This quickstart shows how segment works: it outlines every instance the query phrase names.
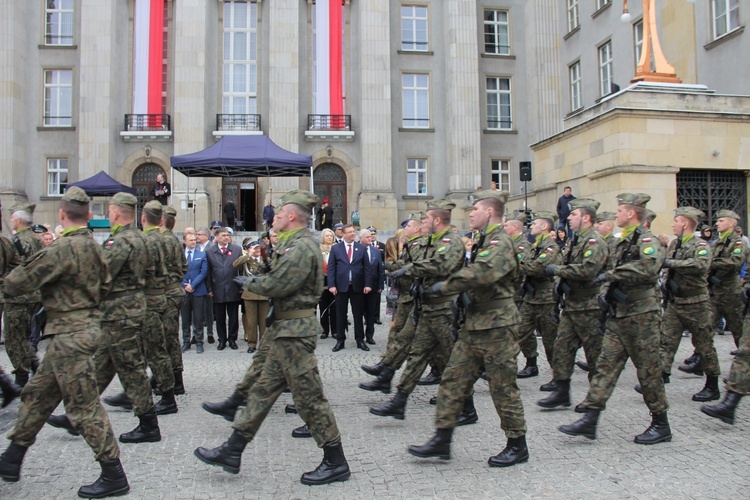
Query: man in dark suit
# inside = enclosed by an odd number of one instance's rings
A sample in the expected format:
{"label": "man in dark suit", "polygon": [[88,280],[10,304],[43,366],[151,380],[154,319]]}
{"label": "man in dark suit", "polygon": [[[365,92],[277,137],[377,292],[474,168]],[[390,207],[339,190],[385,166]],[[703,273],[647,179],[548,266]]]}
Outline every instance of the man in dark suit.
{"label": "man in dark suit", "polygon": [[365,246],[355,241],[355,228],[350,224],[346,224],[343,230],[343,242],[332,246],[328,264],[327,278],[329,290],[335,297],[336,310],[337,342],[333,349],[334,353],[340,351],[345,345],[348,309],[349,302],[351,302],[354,319],[355,338],[357,347],[365,351],[370,351],[365,341],[363,323],[363,317],[365,302],[365,294],[371,293],[372,285],[369,281],[369,264]]}
{"label": "man in dark suit", "polygon": [[374,241],[374,237],[370,231],[366,229],[361,231],[359,241],[364,246],[369,264],[368,277],[368,282],[373,284],[371,292],[365,295],[365,331],[366,343],[372,345],[376,344],[373,338],[375,324],[380,312],[380,296],[384,287],[385,279],[384,264],[380,257],[380,251],[370,242]]}
{"label": "man in dark suit", "polygon": [[262,215],[264,225],[266,226],[266,230],[272,229],[275,215],[274,208],[270,199],[265,207],[264,207]]}
{"label": "man in dark suit", "polygon": [[183,353],[191,348],[190,326],[193,325],[193,332],[192,336],[195,342],[198,354],[203,353],[203,329],[205,302],[208,298],[207,294],[206,279],[208,272],[208,263],[205,253],[200,250],[196,243],[196,235],[187,233],[183,236],[185,247],[184,251],[188,265],[188,269],[183,278],[182,285],[185,291],[185,299],[181,310],[183,342],[182,347]]}
{"label": "man in dark suit", "polygon": [[335,243],[341,243],[343,240],[343,234],[344,224],[342,223],[337,223],[333,226],[334,234],[334,239]]}
{"label": "man in dark suit", "polygon": [[[371,246],[379,251],[380,259],[384,265],[385,259],[385,243],[377,240],[377,229],[371,225],[368,229],[371,233],[370,244]],[[377,292],[376,297],[377,305],[375,311],[375,324],[381,325],[380,314],[381,294]],[[382,285],[385,286],[385,283]]]}
{"label": "man in dark suit", "polygon": [[237,209],[232,199],[228,199],[226,204],[223,209],[224,215],[227,221],[227,226],[234,229],[235,227],[235,221],[237,213]]}
{"label": "man in dark suit", "polygon": [[[238,310],[241,303],[240,289],[232,280],[238,274],[232,265],[233,261],[241,257],[242,251],[240,246],[230,243],[231,236],[228,228],[223,227],[216,230],[216,243],[208,248],[206,255],[209,266],[209,277],[207,281],[209,293],[213,301],[213,311],[219,343],[216,349],[221,350],[226,348],[228,342],[230,348],[236,351],[239,326],[238,315]],[[227,315],[229,324],[227,331]]]}

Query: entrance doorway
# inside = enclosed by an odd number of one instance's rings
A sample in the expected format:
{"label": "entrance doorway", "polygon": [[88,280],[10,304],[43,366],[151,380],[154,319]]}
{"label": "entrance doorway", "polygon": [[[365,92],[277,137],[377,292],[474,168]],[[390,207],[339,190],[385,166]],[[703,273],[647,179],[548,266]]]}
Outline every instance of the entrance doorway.
{"label": "entrance doorway", "polygon": [[718,170],[701,170],[683,169],[676,175],[677,187],[677,198],[678,206],[691,206],[701,210],[705,213],[707,218],[704,222],[713,225],[718,211],[724,209],[732,210],[741,217],[739,225],[747,230],[747,178],[743,172]]}
{"label": "entrance doorway", "polygon": [[226,222],[223,212],[223,208],[230,198],[236,206],[237,212],[237,216],[234,229],[240,231],[257,231],[257,178],[255,177],[231,177],[223,179],[221,215],[223,220]]}
{"label": "entrance doorway", "polygon": [[137,212],[138,214],[142,213],[143,207],[148,200],[148,192],[151,187],[156,181],[156,176],[161,173],[167,181],[170,182],[165,172],[159,165],[151,163],[145,163],[136,169],[132,176],[132,186],[137,192],[138,203]]}
{"label": "entrance doorway", "polygon": [[337,165],[333,164],[323,164],[314,170],[314,193],[319,196],[321,200],[316,209],[320,208],[323,199],[327,198],[333,209],[333,220],[334,224],[340,222],[347,223],[347,182],[346,175],[343,169]]}

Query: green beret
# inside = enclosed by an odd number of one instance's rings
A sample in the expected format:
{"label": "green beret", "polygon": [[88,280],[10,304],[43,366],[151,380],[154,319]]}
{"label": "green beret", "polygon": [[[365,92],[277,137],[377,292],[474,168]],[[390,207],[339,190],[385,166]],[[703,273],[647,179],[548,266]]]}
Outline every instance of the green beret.
{"label": "green beret", "polygon": [[146,203],[142,209],[147,210],[155,216],[161,217],[163,213],[163,205],[159,201],[153,200]]}
{"label": "green beret", "polygon": [[525,225],[527,221],[527,216],[525,212],[519,211],[514,211],[513,215],[508,218],[508,220],[514,220],[518,221],[522,224]]}
{"label": "green beret", "polygon": [[508,191],[488,190],[481,190],[483,191],[478,191],[473,194],[474,203],[486,199],[495,199],[499,201],[505,205],[510,194]]}
{"label": "green beret", "polygon": [[656,213],[649,209],[646,209],[644,218],[650,223],[654,223],[653,222],[657,216]]}
{"label": "green beret", "polygon": [[571,211],[576,209],[583,208],[589,209],[595,212],[599,208],[600,204],[598,201],[592,199],[586,198],[576,198],[578,199],[571,200],[568,204]]}
{"label": "green beret", "polygon": [[427,211],[434,210],[439,210],[450,211],[456,207],[455,203],[449,200],[445,199],[441,199],[437,200],[433,200],[429,201],[428,200],[426,209]]}
{"label": "green beret", "polygon": [[698,225],[704,217],[705,219],[705,214],[700,210],[693,207],[679,207],[674,212],[675,217],[678,216],[682,216],[688,218],[692,220]]}
{"label": "green beret", "polygon": [[293,190],[286,193],[281,199],[281,207],[287,204],[295,204],[304,208],[308,211],[312,211],[312,210],[318,202],[320,198],[312,192],[305,190]]}
{"label": "green beret", "polygon": [[540,211],[542,212],[536,212],[533,214],[533,218],[536,219],[547,219],[551,221],[553,225],[557,223],[558,218],[557,214],[556,214],[552,212]]}
{"label": "green beret", "polygon": [[646,207],[646,205],[651,199],[650,195],[643,193],[623,193],[617,196],[617,202],[619,206],[624,204],[631,205],[639,207]]}
{"label": "green beret", "polygon": [[110,202],[111,205],[119,206],[125,208],[136,209],[138,201],[136,196],[129,193],[123,192],[115,194]]}
{"label": "green beret", "polygon": [[66,191],[61,200],[68,202],[81,205],[88,205],[90,201],[90,198],[82,188],[75,186],[70,186]]}
{"label": "green beret", "polygon": [[717,212],[717,218],[732,218],[738,221],[742,218],[738,215],[738,214],[733,211],[725,209]]}
{"label": "green beret", "polygon": [[36,206],[34,203],[24,202],[18,202],[11,207],[10,210],[11,215],[17,211],[21,211],[27,213],[31,215],[34,211]]}
{"label": "green beret", "polygon": [[617,215],[613,212],[607,211],[602,211],[604,212],[599,212],[596,217],[597,221],[597,222],[610,221],[614,221]]}
{"label": "green beret", "polygon": [[408,216],[407,220],[413,220],[419,222],[420,222],[426,218],[426,214],[422,212],[415,212],[417,213],[412,213]]}
{"label": "green beret", "polygon": [[171,216],[172,217],[176,217],[177,213],[175,208],[171,206],[164,206],[163,209],[163,215]]}

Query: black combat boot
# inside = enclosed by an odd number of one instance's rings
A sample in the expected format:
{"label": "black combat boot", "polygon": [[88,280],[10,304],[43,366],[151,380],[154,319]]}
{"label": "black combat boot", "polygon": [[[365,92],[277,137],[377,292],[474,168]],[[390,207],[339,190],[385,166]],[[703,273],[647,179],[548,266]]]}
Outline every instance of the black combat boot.
{"label": "black combat boot", "polygon": [[431,405],[436,405],[437,403],[437,396],[434,396],[430,398],[429,403]]}
{"label": "black combat boot", "polygon": [[546,398],[542,399],[537,402],[537,405],[544,408],[555,408],[561,406],[569,407],[571,405],[570,396],[570,380],[561,380],[557,382],[557,389]]}
{"label": "black combat boot", "polygon": [[0,390],[2,391],[3,399],[2,405],[0,407],[3,408],[7,407],[13,400],[20,396],[22,388],[15,383],[10,375],[2,374],[0,377]]}
{"label": "black combat boot", "polygon": [[223,401],[218,403],[205,402],[201,405],[203,409],[210,413],[221,416],[226,420],[230,422],[234,420],[238,407],[247,404],[247,401],[243,395],[239,392],[235,390],[230,397]]}
{"label": "black combat boot", "polygon": [[111,396],[103,398],[103,402],[111,406],[120,407],[129,410],[133,410],[133,404],[129,397],[124,393],[126,392],[121,392],[115,396]]}
{"label": "black combat boot", "polygon": [[517,378],[528,378],[538,376],[539,372],[537,365],[537,357],[527,358],[525,367],[517,373]]}
{"label": "black combat boot", "polygon": [[395,371],[387,365],[383,365],[380,373],[375,380],[365,383],[359,384],[359,387],[364,390],[371,391],[379,391],[388,394],[391,392],[391,384]]}
{"label": "black combat boot", "polygon": [[127,494],[130,489],[128,481],[119,458],[106,461],[100,463],[102,471],[100,477],[92,484],[81,487],[78,491],[79,497],[86,498],[102,498],[110,496],[119,496]]}
{"label": "black combat boot", "polygon": [[577,366],[582,370],[586,372],[588,372],[590,371],[590,367],[587,361],[582,361],[580,360],[575,362],[576,366]]}
{"label": "black combat boot", "polygon": [[125,443],[158,442],[162,439],[161,438],[157,415],[154,410],[153,410],[138,417],[139,419],[139,425],[133,430],[127,433],[122,434],[119,438],[120,442]]}
{"label": "black combat boot", "polygon": [[155,411],[157,415],[161,415],[172,414],[177,413],[178,409],[175,399],[174,389],[166,391],[163,391],[162,399],[156,403],[155,407]]}
{"label": "black combat boot", "polygon": [[[670,382],[671,374],[662,372],[661,376],[664,384],[669,384]],[[640,394],[642,394],[642,387],[640,383],[635,386],[634,385],[634,390]]]}
{"label": "black combat boot", "polygon": [[153,373],[149,379],[151,387],[152,390],[156,390],[158,387],[158,381],[155,375]]}
{"label": "black combat boot", "polygon": [[589,409],[584,403],[580,403],[577,405],[576,406],[574,411],[577,413],[585,413],[589,411]]}
{"label": "black combat boot", "polygon": [[185,395],[185,389],[183,379],[183,371],[174,371],[174,375],[175,383],[174,391],[175,395]]}
{"label": "black combat boot", "polygon": [[539,390],[542,392],[555,392],[557,389],[557,383],[554,379],[549,382],[545,384],[541,385]]}
{"label": "black combat boot", "polygon": [[374,365],[361,365],[361,369],[367,373],[373,376],[378,376],[381,372],[383,368],[385,365],[381,361]]}
{"label": "black combat boot", "polygon": [[288,404],[285,406],[285,410],[284,410],[286,414],[297,414],[298,412],[296,405],[292,404]]}
{"label": "black combat boot", "polygon": [[715,418],[717,418],[726,423],[733,425],[734,421],[735,411],[738,404],[743,395],[732,391],[727,391],[723,400],[718,404],[711,406],[705,405],[701,407],[701,411],[706,414]]}
{"label": "black combat boot", "polygon": [[427,376],[423,378],[418,381],[418,385],[436,385],[440,384],[441,380],[441,373],[433,368]]}
{"label": "black combat boot", "polygon": [[488,459],[488,464],[493,467],[508,467],[520,463],[528,462],[529,456],[525,435],[517,438],[508,438],[506,446],[499,454]]}
{"label": "black combat boot", "polygon": [[314,471],[307,472],[302,475],[300,480],[302,484],[309,485],[320,485],[338,481],[345,481],[349,479],[351,475],[349,467],[343,452],[341,443],[330,445],[323,446],[324,456],[322,461]]}
{"label": "black combat boot", "polygon": [[696,355],[696,360],[692,363],[687,363],[683,365],[678,366],[678,370],[682,371],[686,373],[694,374],[699,376],[703,376],[704,374],[702,366],[702,360],[700,355]]}
{"label": "black combat boot", "polygon": [[468,396],[465,400],[463,408],[459,416],[458,421],[456,425],[459,426],[469,425],[478,422],[478,415],[475,408],[474,403],[473,396]]}
{"label": "black combat boot", "polygon": [[0,455],[0,478],[7,482],[16,482],[19,480],[22,463],[27,450],[27,448],[20,445],[13,441],[2,455]]}
{"label": "black combat boot", "polygon": [[437,429],[435,434],[428,442],[423,445],[412,445],[408,446],[408,452],[413,455],[422,458],[439,458],[443,460],[450,460],[450,447],[453,431],[453,429]]}
{"label": "black combat boot", "polygon": [[637,444],[647,444],[645,445],[656,444],[662,442],[668,442],[672,440],[672,436],[667,417],[667,412],[665,411],[657,414],[652,414],[652,421],[649,427],[641,434],[634,438],[634,442]]}
{"label": "black combat boot", "polygon": [[718,384],[718,376],[707,376],[705,385],[703,389],[699,392],[693,395],[692,398],[693,401],[706,402],[720,399],[720,392]]}
{"label": "black combat boot", "polygon": [[370,408],[370,413],[381,416],[392,416],[397,419],[402,420],[405,418],[405,408],[408,396],[404,391],[398,390],[395,396],[389,401],[383,405]]}
{"label": "black combat boot", "polygon": [[29,373],[26,371],[21,370],[17,370],[15,373],[15,384],[20,387],[22,388],[28,383],[29,377]]}
{"label": "black combat boot", "polygon": [[683,363],[686,365],[695,363],[698,359],[699,355],[695,350],[692,355],[684,360]]}
{"label": "black combat boot", "polygon": [[64,429],[70,434],[74,436],[79,436],[80,434],[75,428],[65,414],[61,415],[52,415],[47,419],[47,423],[52,426],[58,428]]}
{"label": "black combat boot", "polygon": [[297,438],[311,438],[312,436],[311,432],[310,432],[308,427],[307,424],[304,425],[297,428],[293,429],[292,433],[292,437]]}
{"label": "black combat boot", "polygon": [[241,462],[241,456],[248,442],[248,441],[241,432],[235,430],[226,442],[214,449],[208,449],[201,447],[197,448],[194,452],[195,456],[205,463],[216,466],[220,466],[227,472],[235,474],[239,473]]}
{"label": "black combat boot", "polygon": [[589,439],[596,439],[596,431],[600,414],[600,410],[594,410],[589,408],[582,418],[572,424],[559,426],[558,429],[561,432],[571,436],[583,436]]}

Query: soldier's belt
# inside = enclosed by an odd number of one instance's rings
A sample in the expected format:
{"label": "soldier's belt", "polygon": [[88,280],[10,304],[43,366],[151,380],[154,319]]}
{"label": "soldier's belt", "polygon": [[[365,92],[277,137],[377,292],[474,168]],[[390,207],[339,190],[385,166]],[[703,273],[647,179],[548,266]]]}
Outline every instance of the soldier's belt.
{"label": "soldier's belt", "polygon": [[430,297],[426,297],[422,299],[422,305],[432,305],[445,303],[450,302],[455,299],[458,295],[452,295],[450,296]]}
{"label": "soldier's belt", "polygon": [[542,290],[550,290],[554,287],[554,283],[549,281],[544,281],[530,280],[531,283],[537,291]]}
{"label": "soldier's belt", "polygon": [[511,304],[515,304],[514,298],[510,297],[506,297],[491,301],[477,304],[469,304],[468,311],[472,313],[480,313],[487,312],[501,308]]}
{"label": "soldier's belt", "polygon": [[640,300],[648,298],[655,297],[655,293],[654,289],[648,289],[643,291],[633,292],[626,292],[627,297],[629,301],[633,301]]}
{"label": "soldier's belt", "polygon": [[161,295],[165,292],[164,288],[157,288],[155,289],[145,289],[144,291],[146,295]]}
{"label": "soldier's belt", "polygon": [[110,292],[105,298],[105,300],[110,300],[126,296],[134,295],[141,292],[140,290],[134,289],[128,289],[130,290],[125,290],[114,292]]}
{"label": "soldier's belt", "polygon": [[84,315],[94,311],[99,310],[96,308],[84,308],[75,310],[67,311],[46,311],[46,315],[48,320],[57,319],[74,315]]}
{"label": "soldier's belt", "polygon": [[572,297],[580,298],[581,297],[589,297],[598,295],[600,292],[600,287],[592,287],[590,288],[572,288],[569,294]]}
{"label": "soldier's belt", "polygon": [[164,290],[167,291],[179,288],[183,287],[182,286],[181,282],[177,281],[179,282],[175,282],[166,286]]}
{"label": "soldier's belt", "polygon": [[276,311],[274,316],[276,320],[281,320],[300,319],[309,317],[315,314],[315,309],[302,309],[304,310],[282,311]]}
{"label": "soldier's belt", "polygon": [[701,295],[708,293],[707,287],[702,287],[700,288],[685,290],[680,289],[674,296],[681,298],[686,298],[693,297]]}

